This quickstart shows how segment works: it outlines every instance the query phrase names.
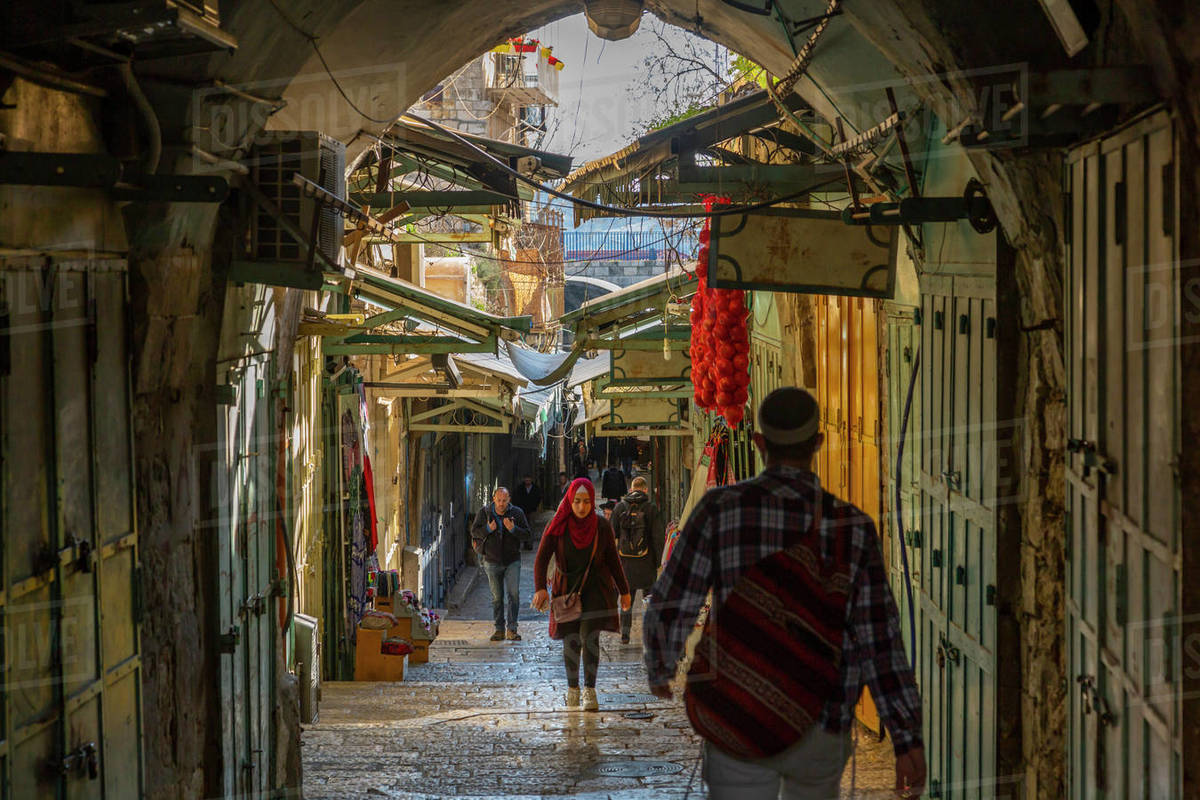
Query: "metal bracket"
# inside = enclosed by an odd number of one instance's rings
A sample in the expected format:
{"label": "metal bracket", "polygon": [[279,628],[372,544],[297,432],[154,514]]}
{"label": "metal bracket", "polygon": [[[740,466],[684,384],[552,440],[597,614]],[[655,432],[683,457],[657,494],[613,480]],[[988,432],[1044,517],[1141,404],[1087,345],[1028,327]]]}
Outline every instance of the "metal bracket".
{"label": "metal bracket", "polygon": [[66,775],[79,771],[86,770],[89,780],[95,780],[99,777],[98,756],[98,746],[93,740],[84,744],[64,756],[59,765],[58,770],[61,774]]}
{"label": "metal bracket", "polygon": [[977,179],[971,179],[967,184],[962,197],[909,197],[896,202],[881,202],[862,207],[851,206],[842,211],[842,222],[851,225],[887,225],[894,226],[967,220],[978,233],[985,234],[995,229],[997,220],[994,210],[984,191],[983,185]]}
{"label": "metal bracket", "polygon": [[1114,725],[1116,720],[1109,707],[1107,701],[1096,685],[1096,677],[1091,675],[1081,674],[1075,679],[1080,686],[1083,697],[1084,713],[1088,714],[1094,711],[1098,714],[1098,720],[1101,725]]}
{"label": "metal bracket", "polygon": [[148,202],[187,202],[220,203],[226,199],[229,189],[227,181],[221,176],[145,174],[127,168],[117,159],[106,154],[85,154],[0,151],[0,185],[52,186],[108,189],[116,200]]}

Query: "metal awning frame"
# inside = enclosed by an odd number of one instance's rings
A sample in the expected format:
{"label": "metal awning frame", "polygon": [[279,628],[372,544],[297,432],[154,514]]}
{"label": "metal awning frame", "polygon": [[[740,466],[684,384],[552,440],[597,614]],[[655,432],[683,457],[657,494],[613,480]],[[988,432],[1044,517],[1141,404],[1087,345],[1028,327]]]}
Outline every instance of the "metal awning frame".
{"label": "metal awning frame", "polygon": [[[415,432],[428,432],[491,433],[502,434],[511,433],[513,417],[502,409],[493,408],[470,399],[469,398],[451,398],[445,405],[411,414],[411,399],[406,398],[405,402],[409,407],[408,418],[409,422],[408,429]],[[462,411],[478,415],[490,420],[491,424],[480,425],[437,421],[444,416]]]}

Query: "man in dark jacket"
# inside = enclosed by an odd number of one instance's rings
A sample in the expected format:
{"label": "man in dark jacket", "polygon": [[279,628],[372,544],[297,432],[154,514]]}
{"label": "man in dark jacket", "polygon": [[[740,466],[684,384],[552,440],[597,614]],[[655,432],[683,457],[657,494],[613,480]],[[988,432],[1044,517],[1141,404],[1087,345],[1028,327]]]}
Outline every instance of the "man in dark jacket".
{"label": "man in dark jacket", "polygon": [[[541,503],[542,493],[539,487],[533,481],[533,477],[526,475],[513,492],[512,504],[524,512],[527,518],[537,512]],[[523,549],[532,550],[531,536],[526,536],[522,543]]]}
{"label": "man in dark jacket", "polygon": [[[624,496],[613,511],[611,521],[618,545],[618,550],[629,585],[631,597],[640,589],[645,598],[657,578],[657,571],[665,544],[665,524],[660,510],[648,496],[648,484],[645,478],[637,477],[632,480],[630,493]],[[620,613],[621,641],[624,645],[629,643],[632,620],[632,608]]]}
{"label": "man in dark jacket", "polygon": [[[517,632],[520,574],[520,542],[529,536],[529,526],[523,510],[511,504],[509,490],[500,486],[493,494],[493,501],[478,512],[471,529],[474,548],[482,559],[482,567],[488,578],[492,595],[495,630],[490,641],[512,640],[517,642],[522,638]],[[507,609],[504,603],[507,596]]]}
{"label": "man in dark jacket", "polygon": [[626,476],[614,462],[603,472],[601,494],[605,499],[621,500],[627,491]]}

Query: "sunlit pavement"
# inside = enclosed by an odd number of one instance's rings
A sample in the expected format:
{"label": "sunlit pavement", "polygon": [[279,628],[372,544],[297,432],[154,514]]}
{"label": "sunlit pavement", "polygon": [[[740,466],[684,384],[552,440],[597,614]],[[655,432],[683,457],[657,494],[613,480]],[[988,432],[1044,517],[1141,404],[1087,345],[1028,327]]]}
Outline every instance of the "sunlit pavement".
{"label": "sunlit pavement", "polygon": [[[479,576],[459,608],[448,613],[426,665],[411,666],[403,683],[324,683],[319,721],[303,730],[304,797],[346,800],[353,798],[499,797],[698,798],[705,796],[699,765],[700,741],[692,732],[681,701],[662,701],[648,694],[641,661],[640,628],[636,615],[633,644],[621,645],[617,634],[604,634],[598,684],[600,712],[569,711],[564,704],[565,681],[560,644],[548,638],[545,616],[527,607],[533,592],[532,552],[526,552],[522,564],[521,642],[491,642],[491,602],[486,580]],[[855,797],[885,797],[893,778],[890,745],[877,743],[866,734],[859,736]],[[851,771],[848,764],[842,797],[849,797]]]}

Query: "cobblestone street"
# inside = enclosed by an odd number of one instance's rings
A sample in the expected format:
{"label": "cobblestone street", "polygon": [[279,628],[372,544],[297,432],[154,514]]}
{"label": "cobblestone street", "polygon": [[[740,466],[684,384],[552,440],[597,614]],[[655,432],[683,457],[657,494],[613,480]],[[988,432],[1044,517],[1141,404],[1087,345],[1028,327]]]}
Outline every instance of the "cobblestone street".
{"label": "cobblestone street", "polygon": [[[462,580],[472,582],[459,607],[447,613],[427,664],[411,666],[403,683],[324,683],[319,722],[304,728],[304,797],[349,800],[360,798],[525,797],[699,798],[705,795],[699,767],[700,743],[692,732],[681,701],[664,702],[648,694],[641,661],[640,632],[636,615],[633,642],[623,647],[616,634],[604,634],[598,683],[601,711],[590,713],[565,708],[561,646],[547,636],[546,616],[527,607],[533,592],[532,552],[526,552],[522,563],[520,642],[491,642],[491,600],[485,577],[468,567]],[[893,778],[891,747],[864,734],[859,738],[855,797],[886,797]],[[851,769],[848,764],[842,797],[849,797]]]}

